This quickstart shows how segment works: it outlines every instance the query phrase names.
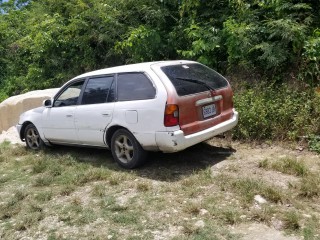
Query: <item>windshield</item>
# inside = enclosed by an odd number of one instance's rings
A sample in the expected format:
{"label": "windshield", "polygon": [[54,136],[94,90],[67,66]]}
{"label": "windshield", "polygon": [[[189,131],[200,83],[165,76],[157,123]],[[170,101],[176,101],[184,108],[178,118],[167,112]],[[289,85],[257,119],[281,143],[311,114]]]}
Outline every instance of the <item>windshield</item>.
{"label": "windshield", "polygon": [[[178,95],[181,96],[198,93],[201,92],[208,91],[209,88],[214,89],[219,89],[228,86],[228,81],[218,73],[211,69],[203,65],[195,63],[189,64],[183,64],[167,66],[161,67],[162,71],[166,74],[171,81],[174,86],[176,90]],[[199,84],[201,82],[204,84]]]}

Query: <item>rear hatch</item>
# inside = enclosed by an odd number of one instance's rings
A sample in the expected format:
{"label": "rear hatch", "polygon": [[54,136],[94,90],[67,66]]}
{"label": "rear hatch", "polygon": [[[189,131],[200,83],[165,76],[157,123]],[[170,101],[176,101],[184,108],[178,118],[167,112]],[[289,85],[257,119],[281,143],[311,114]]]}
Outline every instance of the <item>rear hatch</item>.
{"label": "rear hatch", "polygon": [[227,80],[217,72],[201,64],[193,62],[184,62],[186,63],[173,64],[175,65],[162,66],[161,69],[171,82],[175,90],[176,94],[173,96],[168,97],[168,101],[167,104],[174,104],[178,105],[179,111],[179,124],[181,129],[185,135],[191,134],[207,129],[232,118],[233,114],[233,94],[230,86]]}

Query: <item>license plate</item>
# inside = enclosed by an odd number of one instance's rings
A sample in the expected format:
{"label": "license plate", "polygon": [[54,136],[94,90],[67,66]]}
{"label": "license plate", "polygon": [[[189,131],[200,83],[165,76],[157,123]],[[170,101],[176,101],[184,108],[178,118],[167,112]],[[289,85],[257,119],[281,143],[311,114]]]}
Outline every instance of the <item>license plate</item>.
{"label": "license plate", "polygon": [[205,118],[207,118],[216,114],[216,108],[214,104],[210,104],[212,105],[209,105],[202,107],[202,111],[204,119]]}

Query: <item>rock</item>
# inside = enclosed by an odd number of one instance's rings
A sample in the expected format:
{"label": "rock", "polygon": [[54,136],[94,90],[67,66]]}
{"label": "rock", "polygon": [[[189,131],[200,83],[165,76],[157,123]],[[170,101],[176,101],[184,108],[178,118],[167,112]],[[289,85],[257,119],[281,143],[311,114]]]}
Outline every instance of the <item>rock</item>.
{"label": "rock", "polygon": [[255,194],[254,199],[257,203],[262,204],[267,203],[267,200],[265,199],[260,195],[256,195]]}
{"label": "rock", "polygon": [[205,215],[209,213],[206,209],[200,209],[199,214],[201,215]]}
{"label": "rock", "polygon": [[282,230],[283,226],[283,222],[282,221],[275,218],[272,218],[271,223],[273,227],[277,230]]}
{"label": "rock", "polygon": [[304,149],[304,147],[300,146],[296,147],[296,150],[299,151],[303,151]]}
{"label": "rock", "polygon": [[199,220],[195,223],[195,227],[200,228],[204,228],[205,226],[205,224],[203,220]]}
{"label": "rock", "polygon": [[54,96],[54,94],[59,90],[56,88],[54,89],[50,89],[33,91],[23,94],[11,97],[0,103],[0,133],[7,130],[11,127],[16,125],[18,122],[20,114],[30,109],[38,107],[42,105],[43,100],[48,99]]}
{"label": "rock", "polygon": [[262,209],[260,205],[256,202],[253,207],[253,209],[257,210],[261,210]]}
{"label": "rock", "polygon": [[16,127],[11,127],[6,131],[0,132],[0,143],[5,142],[3,141],[8,141],[12,143],[13,144],[24,144],[20,139],[20,138],[17,131]]}

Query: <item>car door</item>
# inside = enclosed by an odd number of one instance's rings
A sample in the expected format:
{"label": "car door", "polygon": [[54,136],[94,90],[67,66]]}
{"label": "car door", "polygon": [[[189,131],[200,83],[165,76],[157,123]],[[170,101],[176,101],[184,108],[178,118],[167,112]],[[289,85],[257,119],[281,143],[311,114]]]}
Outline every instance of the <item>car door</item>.
{"label": "car door", "polygon": [[105,146],[105,139],[104,134],[106,128],[111,121],[113,116],[114,102],[114,96],[115,92],[113,84],[114,78],[111,74],[107,76],[99,76],[91,77],[87,80],[86,84],[81,101],[81,104],[76,107],[75,112],[75,124],[80,144],[86,145],[97,146]]}
{"label": "car door", "polygon": [[77,144],[79,143],[74,121],[74,116],[76,107],[78,103],[82,88],[84,84],[84,80],[81,80],[74,82],[61,91],[54,100],[52,107],[46,108],[43,114],[43,132],[46,139],[53,143],[58,143]]}
{"label": "car door", "polygon": [[150,76],[144,72],[125,72],[117,74],[117,100],[115,104],[115,109],[112,122],[124,127],[130,131],[144,148],[145,149],[152,149],[156,146],[155,131],[160,130],[163,123],[164,108],[166,100],[166,93],[162,91],[158,91],[154,82]]}

